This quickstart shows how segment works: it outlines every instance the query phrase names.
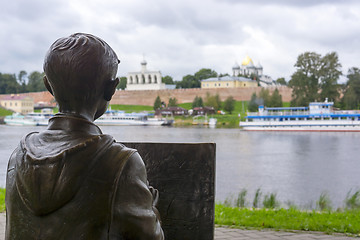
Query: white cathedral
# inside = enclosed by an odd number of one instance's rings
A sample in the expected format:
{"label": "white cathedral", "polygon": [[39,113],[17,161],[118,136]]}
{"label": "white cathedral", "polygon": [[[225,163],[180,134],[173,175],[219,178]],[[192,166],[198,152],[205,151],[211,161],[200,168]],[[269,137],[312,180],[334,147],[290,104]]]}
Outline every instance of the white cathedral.
{"label": "white cathedral", "polygon": [[166,87],[164,83],[162,83],[162,76],[160,71],[148,71],[146,67],[147,63],[144,59],[141,63],[141,70],[138,72],[129,72],[127,76],[127,85],[126,90],[157,90],[166,89]]}
{"label": "white cathedral", "polygon": [[259,82],[260,86],[264,87],[276,85],[276,82],[269,76],[263,74],[263,68],[259,62],[255,67],[253,60],[247,55],[242,62],[241,66],[236,62],[232,69],[234,78],[235,77],[242,76],[246,76],[251,77],[249,76],[253,74],[255,75],[259,78]]}

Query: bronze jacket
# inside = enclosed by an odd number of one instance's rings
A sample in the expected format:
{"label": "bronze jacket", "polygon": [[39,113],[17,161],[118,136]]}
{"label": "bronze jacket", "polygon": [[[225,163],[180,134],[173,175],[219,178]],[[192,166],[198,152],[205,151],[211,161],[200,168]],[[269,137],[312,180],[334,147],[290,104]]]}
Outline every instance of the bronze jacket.
{"label": "bronze jacket", "polygon": [[116,142],[111,136],[102,134],[101,130],[94,124],[82,118],[60,114],[50,119],[48,129],[40,133],[30,133],[21,140],[20,144],[10,157],[7,173],[6,191],[6,206],[7,210],[6,239],[65,239],[80,239],[93,240],[112,239],[135,240],[149,239],[160,240],[164,238],[156,208],[153,205],[154,192],[147,184],[145,165],[136,150],[127,148],[123,145]]}

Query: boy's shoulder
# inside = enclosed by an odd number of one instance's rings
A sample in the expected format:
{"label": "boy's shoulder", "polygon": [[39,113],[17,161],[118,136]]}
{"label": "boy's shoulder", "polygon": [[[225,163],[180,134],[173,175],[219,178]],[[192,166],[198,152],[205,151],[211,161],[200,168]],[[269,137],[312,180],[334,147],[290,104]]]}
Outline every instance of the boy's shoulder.
{"label": "boy's shoulder", "polygon": [[138,158],[139,155],[136,149],[130,148],[124,145],[123,143],[117,142],[115,140],[112,136],[108,135],[102,135],[102,138],[106,139],[111,140],[111,143],[109,147],[107,148],[106,153],[106,157],[114,159],[127,159],[132,158],[130,159],[137,158]]}

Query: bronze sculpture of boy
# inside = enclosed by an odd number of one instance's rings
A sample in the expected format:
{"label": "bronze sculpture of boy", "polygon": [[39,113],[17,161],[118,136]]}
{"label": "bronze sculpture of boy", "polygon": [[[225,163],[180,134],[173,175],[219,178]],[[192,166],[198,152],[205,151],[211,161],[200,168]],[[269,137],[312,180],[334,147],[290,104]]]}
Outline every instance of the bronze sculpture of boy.
{"label": "bronze sculpture of boy", "polygon": [[78,33],[57,40],[51,46],[45,57],[44,66],[45,75],[44,82],[47,88],[54,96],[59,106],[59,113],[49,120],[48,128],[42,132],[33,132],[24,137],[10,158],[7,171],[6,196],[7,217],[6,230],[6,239],[152,239],[163,239],[164,237],[155,205],[158,199],[158,192],[147,184],[146,170],[143,162],[136,150],[127,148],[114,140],[111,136],[103,134],[93,121],[104,113],[119,81],[116,76],[119,61],[115,53],[108,44],[101,39],[89,34]]}

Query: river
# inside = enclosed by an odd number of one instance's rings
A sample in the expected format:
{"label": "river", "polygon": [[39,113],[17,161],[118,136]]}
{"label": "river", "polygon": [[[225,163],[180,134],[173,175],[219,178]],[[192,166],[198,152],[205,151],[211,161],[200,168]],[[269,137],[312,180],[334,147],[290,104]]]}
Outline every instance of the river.
{"label": "river", "polygon": [[[114,136],[117,141],[174,142],[216,142],[216,201],[222,201],[231,196],[236,195],[243,189],[247,189],[248,193],[247,201],[249,205],[257,188],[261,188],[263,195],[269,193],[276,193],[278,198],[282,203],[291,202],[299,206],[310,208],[315,206],[317,200],[322,192],[328,193],[334,207],[342,207],[348,190],[360,190],[360,161],[358,157],[360,152],[356,142],[360,142],[360,133],[288,132],[248,132],[235,129],[186,128],[137,126],[125,127],[101,127],[103,132]],[[41,131],[45,127],[19,127],[0,125],[0,186],[5,187],[6,169],[8,158],[13,150],[17,145],[22,136],[31,131]]]}

